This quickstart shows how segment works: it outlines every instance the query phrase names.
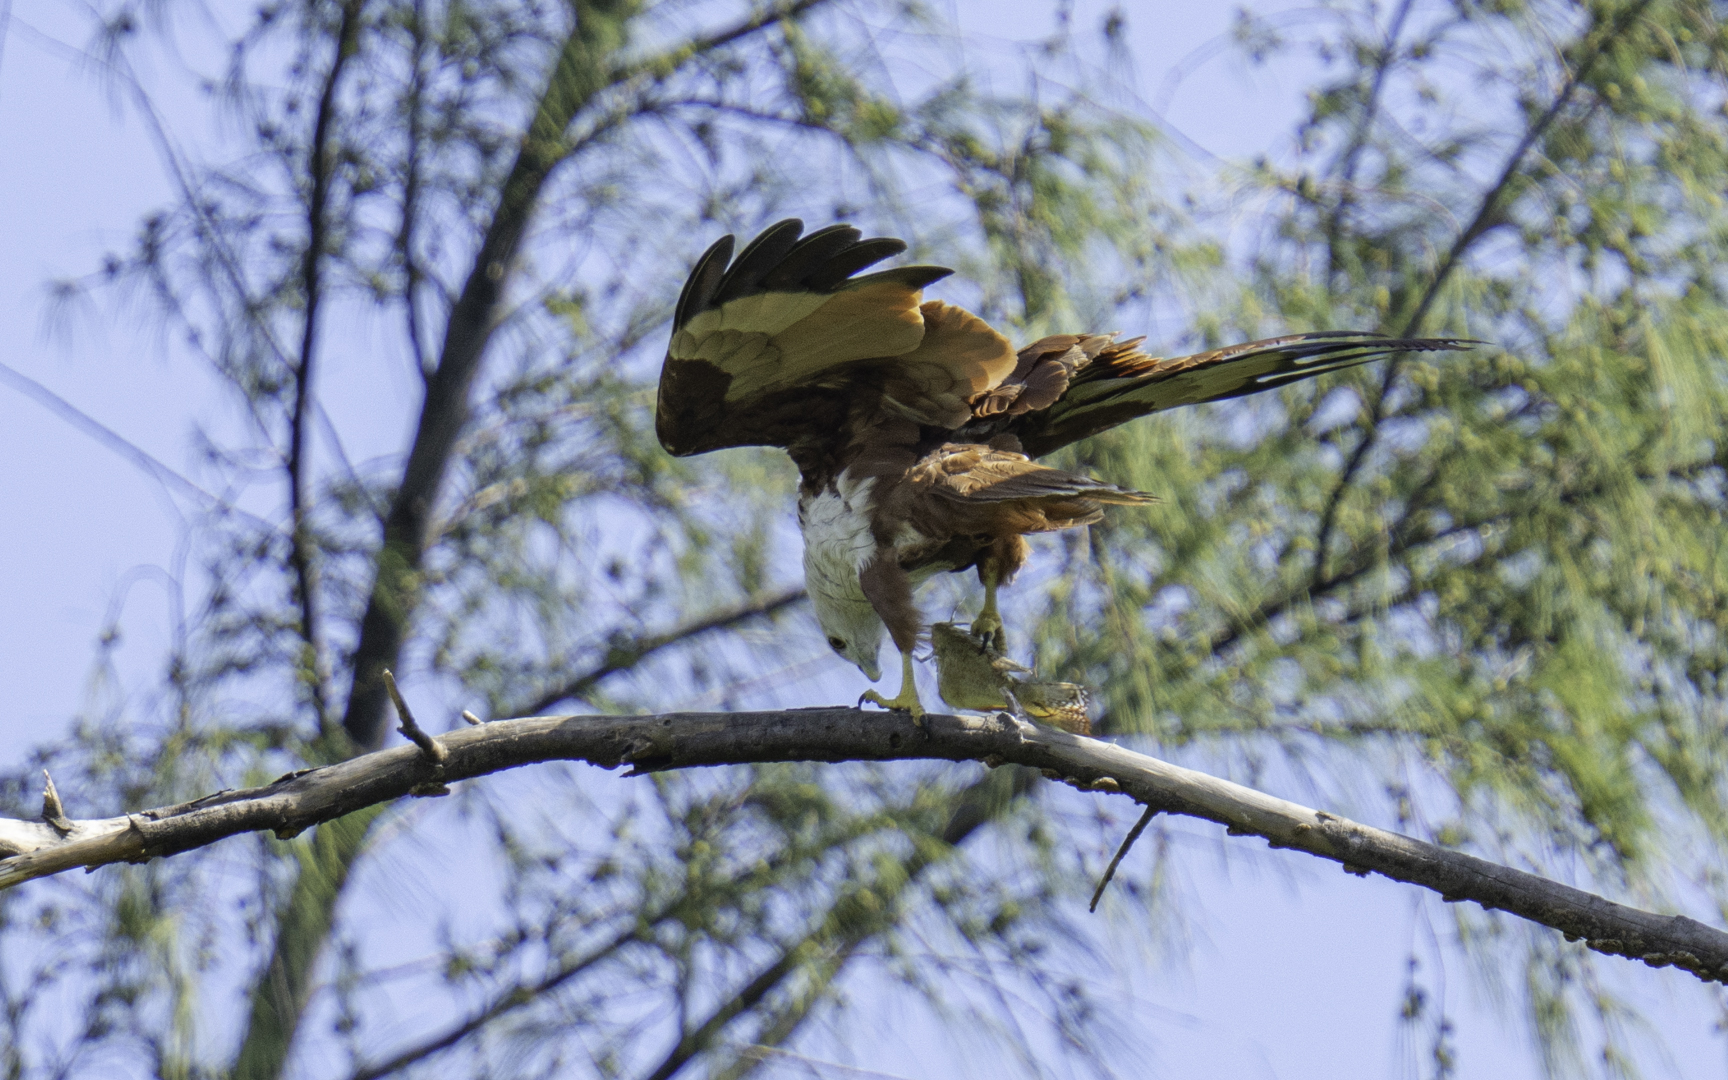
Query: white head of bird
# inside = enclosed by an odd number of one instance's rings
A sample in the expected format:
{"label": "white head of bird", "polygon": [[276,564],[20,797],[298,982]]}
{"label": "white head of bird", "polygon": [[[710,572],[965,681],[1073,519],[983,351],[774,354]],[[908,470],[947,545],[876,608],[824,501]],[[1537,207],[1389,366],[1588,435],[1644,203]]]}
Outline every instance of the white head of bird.
{"label": "white head of bird", "polygon": [[810,597],[828,644],[838,655],[852,663],[871,681],[879,680],[881,673],[878,658],[886,627],[867,599],[860,595],[856,598],[838,595],[823,590],[811,581]]}

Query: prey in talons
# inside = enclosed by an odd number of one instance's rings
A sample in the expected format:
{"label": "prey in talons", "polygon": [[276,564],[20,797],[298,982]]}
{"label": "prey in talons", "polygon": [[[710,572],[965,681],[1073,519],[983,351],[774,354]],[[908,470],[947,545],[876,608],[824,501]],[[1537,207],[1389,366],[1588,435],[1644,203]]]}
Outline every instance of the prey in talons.
{"label": "prey in talons", "polygon": [[1076,734],[1089,734],[1089,689],[1079,684],[1036,679],[1036,673],[988,647],[974,629],[971,634],[954,623],[936,623],[931,628],[931,640],[942,699],[955,708],[982,712],[1007,711],[1016,716],[1048,724]]}

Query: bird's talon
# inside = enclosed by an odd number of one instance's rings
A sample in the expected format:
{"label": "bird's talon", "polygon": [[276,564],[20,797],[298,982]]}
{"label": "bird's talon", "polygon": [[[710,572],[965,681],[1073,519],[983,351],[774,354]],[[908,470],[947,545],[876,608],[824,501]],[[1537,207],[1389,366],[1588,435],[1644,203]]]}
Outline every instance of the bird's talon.
{"label": "bird's talon", "polygon": [[1006,643],[1004,626],[999,617],[991,612],[984,612],[974,619],[970,628],[973,635],[986,650],[1000,654],[1005,653]]}
{"label": "bird's talon", "polygon": [[915,693],[903,693],[898,697],[891,699],[885,698],[875,690],[871,689],[864,692],[860,699],[860,706],[865,700],[892,711],[904,711],[909,713],[916,724],[921,727],[925,711]]}
{"label": "bird's talon", "polygon": [[902,682],[900,691],[893,699],[887,699],[873,689],[865,691],[860,702],[867,700],[893,711],[907,711],[918,728],[923,731],[923,719],[925,711],[920,702],[916,690],[911,651],[902,652]]}
{"label": "bird's talon", "polygon": [[914,726],[921,731],[925,730],[924,718],[926,714],[922,706],[915,698],[909,702],[903,702],[898,699],[887,699],[872,690],[865,693],[864,699],[890,710],[909,713]]}

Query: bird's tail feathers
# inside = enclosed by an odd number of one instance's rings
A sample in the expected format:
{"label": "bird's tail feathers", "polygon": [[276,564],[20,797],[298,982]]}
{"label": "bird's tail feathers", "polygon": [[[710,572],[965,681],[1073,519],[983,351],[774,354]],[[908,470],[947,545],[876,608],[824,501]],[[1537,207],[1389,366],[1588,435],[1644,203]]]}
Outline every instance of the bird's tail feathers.
{"label": "bird's tail feathers", "polygon": [[1101,351],[1097,359],[1078,372],[1067,392],[1039,418],[1038,424],[1019,433],[1028,455],[1035,458],[1134,418],[1174,407],[1243,396],[1400,353],[1467,350],[1483,342],[1459,338],[1398,338],[1358,331],[1323,331],[1278,337],[1180,357],[1151,357],[1123,341]]}

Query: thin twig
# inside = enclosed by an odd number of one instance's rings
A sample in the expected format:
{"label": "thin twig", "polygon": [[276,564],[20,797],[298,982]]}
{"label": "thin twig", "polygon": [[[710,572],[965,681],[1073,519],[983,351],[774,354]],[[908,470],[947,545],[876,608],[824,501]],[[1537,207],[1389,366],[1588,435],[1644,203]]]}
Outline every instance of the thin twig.
{"label": "thin twig", "polygon": [[1341,237],[1354,201],[1356,175],[1377,119],[1387,76],[1396,58],[1398,42],[1414,1],[1403,0],[1393,18],[1374,61],[1374,74],[1364,102],[1362,116],[1356,126],[1350,143],[1343,156],[1343,164],[1340,171],[1341,185],[1338,203],[1329,216],[1327,245],[1329,261],[1328,288],[1343,263],[1340,253]]}
{"label": "thin twig", "polygon": [[672,1080],[693,1058],[715,1046],[733,1020],[759,1005],[766,997],[814,958],[830,952],[828,971],[830,978],[837,975],[858,947],[896,921],[900,903],[915,882],[952,848],[933,854],[920,850],[908,859],[893,885],[880,882],[875,903],[863,914],[845,889],[805,936],[786,947],[778,957],[731,997],[713,1008],[699,1025],[684,1032],[659,1065],[646,1075],[646,1080]]}
{"label": "thin twig", "polygon": [[290,419],[290,448],[286,463],[290,510],[289,561],[294,572],[300,611],[300,636],[308,657],[308,684],[320,732],[330,723],[325,666],[318,617],[318,582],[309,517],[309,420],[315,403],[312,395],[322,295],[322,264],[329,226],[327,214],[335,171],[330,151],[338,88],[345,65],[357,51],[361,0],[347,0],[343,7],[330,66],[322,86],[311,141],[308,165],[312,183],[306,208],[308,233],[301,274],[304,297],[303,331],[298,362],[294,367],[294,399]]}
{"label": "thin twig", "polygon": [[404,271],[403,295],[407,334],[417,373],[424,383],[430,375],[418,320],[417,298],[422,275],[414,253],[415,245],[414,228],[418,219],[421,158],[422,102],[426,81],[424,58],[427,42],[424,0],[413,0],[411,24],[412,47],[411,60],[412,73],[406,111],[408,124],[400,226],[396,240],[397,252]]}
{"label": "thin twig", "polygon": [[425,759],[436,765],[442,765],[448,758],[448,752],[438,740],[420,728],[399,689],[391,671],[387,669],[382,672],[382,678],[388,694],[399,716],[400,721],[399,732],[420,748]]}
{"label": "thin twig", "polygon": [[444,1032],[413,1047],[402,1051],[382,1063],[361,1067],[348,1080],[373,1080],[397,1074],[412,1064],[456,1044],[501,1016],[535,1001],[544,1000],[546,995],[641,937],[645,928],[653,925],[658,919],[646,918],[577,960],[565,962],[549,974],[535,982],[511,986],[506,992],[497,995],[488,1006]]}
{"label": "thin twig", "polygon": [[1090,901],[1089,912],[1094,913],[1107,886],[1113,878],[1122,860],[1144,831],[1158,811],[1157,807],[1148,805],[1140,818],[1128,833],[1108,865]]}
{"label": "thin twig", "polygon": [[801,586],[708,613],[667,631],[612,645],[600,664],[551,691],[546,692],[524,707],[506,711],[529,715],[542,714],[564,701],[581,699],[604,678],[633,667],[656,652],[713,630],[724,629],[757,617],[773,614],[804,598],[807,593]]}
{"label": "thin twig", "polygon": [[227,244],[214,202],[202,196],[192,178],[190,161],[179,151],[163,117],[139,78],[119,52],[100,54],[68,44],[14,17],[10,23],[48,49],[105,72],[126,84],[178,194],[181,207],[191,212],[199,237],[208,242],[237,300],[235,310],[242,312],[272,356],[288,372],[294,367],[264,314],[267,306],[247,286],[239,255]]}
{"label": "thin twig", "polygon": [[268,534],[280,534],[281,527],[237,507],[202,487],[38,381],[0,361],[0,381],[5,381],[82,432],[100,443],[167,488],[180,491],[211,508],[243,518]]}
{"label": "thin twig", "polygon": [[1548,109],[1527,131],[1508,159],[1501,174],[1482,199],[1477,214],[1450,248],[1446,257],[1399,336],[1411,336],[1418,329],[1452,273],[1475,242],[1499,221],[1500,201],[1523,165],[1526,158],[1560,116],[1609,46],[1621,37],[1654,1],[1642,1],[1623,12],[1607,27],[1598,26],[1586,38],[1588,45],[1585,52]]}

